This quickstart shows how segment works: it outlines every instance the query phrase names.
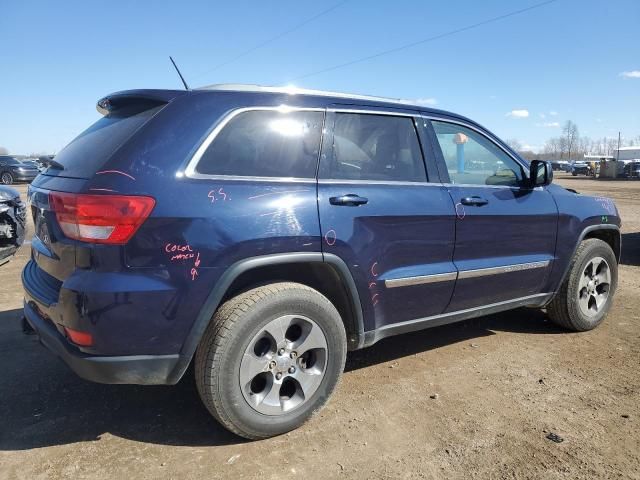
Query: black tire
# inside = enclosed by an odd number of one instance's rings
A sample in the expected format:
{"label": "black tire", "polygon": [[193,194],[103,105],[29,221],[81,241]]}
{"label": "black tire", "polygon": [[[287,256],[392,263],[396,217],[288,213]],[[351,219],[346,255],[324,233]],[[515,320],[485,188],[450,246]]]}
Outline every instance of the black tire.
{"label": "black tire", "polygon": [[[594,329],[603,321],[611,307],[617,285],[618,267],[617,260],[610,246],[605,242],[599,239],[588,239],[581,242],[571,261],[568,274],[560,288],[547,308],[547,312],[550,319],[559,326],[574,331],[586,331]],[[578,287],[581,276],[590,261],[597,257],[601,257],[607,262],[610,269],[611,280],[608,297],[601,310],[592,316],[588,316],[583,313],[578,303]]]}
{"label": "black tire", "polygon": [[2,172],[2,174],[0,174],[0,183],[1,183],[5,185],[10,185],[14,183],[14,179],[11,173],[9,172]]}
{"label": "black tire", "polygon": [[[195,375],[197,387],[202,400],[209,411],[225,428],[238,435],[248,439],[262,439],[285,433],[298,427],[310,418],[327,400],[335,388],[344,369],[347,348],[345,331],[340,315],[332,303],[318,291],[301,284],[285,282],[269,284],[249,290],[227,301],[218,309],[203,336],[195,354]],[[303,315],[312,319],[321,329],[327,341],[327,354],[324,377],[314,394],[293,410],[277,415],[267,415],[257,412],[244,398],[240,384],[240,364],[246,349],[257,333],[274,318],[288,314]]]}
{"label": "black tire", "polygon": [[572,176],[576,176],[579,174],[576,172],[572,172]]}

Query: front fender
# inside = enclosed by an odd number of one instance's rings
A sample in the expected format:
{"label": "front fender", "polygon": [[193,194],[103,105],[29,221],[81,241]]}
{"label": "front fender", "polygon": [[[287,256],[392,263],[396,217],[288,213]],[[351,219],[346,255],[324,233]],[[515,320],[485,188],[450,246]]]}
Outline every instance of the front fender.
{"label": "front fender", "polygon": [[[557,291],[567,274],[571,260],[581,241],[599,231],[605,231],[616,236],[619,247],[620,239],[621,218],[613,200],[607,197],[582,195],[555,185],[549,190],[557,204],[559,214],[558,221],[558,231],[556,247],[556,257],[546,291],[553,292]],[[616,252],[619,261],[620,250]]]}

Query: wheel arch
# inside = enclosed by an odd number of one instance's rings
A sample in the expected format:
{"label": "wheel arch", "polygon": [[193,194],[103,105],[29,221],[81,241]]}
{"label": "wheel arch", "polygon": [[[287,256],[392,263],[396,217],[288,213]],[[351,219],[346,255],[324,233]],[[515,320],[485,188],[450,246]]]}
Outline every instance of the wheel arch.
{"label": "wheel arch", "polygon": [[215,312],[223,302],[237,294],[260,285],[277,281],[294,281],[308,286],[317,290],[328,298],[340,313],[346,331],[349,351],[362,348],[364,343],[364,325],[361,304],[355,283],[347,266],[342,259],[334,255],[317,252],[302,252],[296,253],[274,254],[249,258],[236,262],[225,271],[208,296],[195,321],[183,345],[178,363],[170,375],[168,383],[173,384],[178,382],[188,367],[202,336]]}
{"label": "wheel arch", "polygon": [[611,247],[618,262],[620,261],[621,249],[621,233],[619,228],[617,225],[607,224],[601,224],[597,225],[591,225],[583,229],[576,242],[559,281],[553,290],[556,294],[566,279],[570,269],[571,264],[571,260],[574,256],[579,246],[584,239],[595,238],[605,241]]}

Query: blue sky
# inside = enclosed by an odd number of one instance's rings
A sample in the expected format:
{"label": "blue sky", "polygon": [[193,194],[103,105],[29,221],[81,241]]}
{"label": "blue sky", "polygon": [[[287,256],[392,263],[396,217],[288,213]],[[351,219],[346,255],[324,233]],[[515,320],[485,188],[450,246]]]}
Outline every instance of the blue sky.
{"label": "blue sky", "polygon": [[[517,138],[522,144],[540,148],[548,137],[558,135],[563,122],[570,119],[577,123],[581,134],[593,137],[616,136],[619,130],[627,139],[640,135],[640,0],[560,0],[536,9],[463,32],[329,72],[300,78],[309,73],[453,30],[532,5],[542,0],[428,1],[331,1],[283,0],[219,2],[150,2],[33,1],[5,2],[0,8],[0,57],[3,66],[0,84],[0,144],[14,153],[56,152],[98,117],[94,103],[106,93],[131,88],[181,88],[167,57],[173,55],[191,86],[231,82],[297,86],[421,100],[474,118],[503,138]],[[334,6],[338,6],[299,29],[211,72],[214,67]]]}

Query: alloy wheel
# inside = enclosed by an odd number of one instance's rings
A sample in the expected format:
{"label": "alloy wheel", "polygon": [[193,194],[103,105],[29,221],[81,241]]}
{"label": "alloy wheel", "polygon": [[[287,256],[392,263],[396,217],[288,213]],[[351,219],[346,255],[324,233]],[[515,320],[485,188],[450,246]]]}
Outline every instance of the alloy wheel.
{"label": "alloy wheel", "polygon": [[314,321],[307,317],[299,315],[284,315],[270,321],[251,339],[241,360],[239,376],[240,385],[244,398],[253,409],[265,415],[281,415],[299,407],[312,397],[320,385],[325,375],[328,356],[327,340],[323,331]]}
{"label": "alloy wheel", "polygon": [[583,271],[578,286],[578,302],[580,309],[585,316],[592,317],[600,313],[608,301],[611,284],[611,271],[609,266],[605,259],[601,257],[595,257],[588,262]]}

